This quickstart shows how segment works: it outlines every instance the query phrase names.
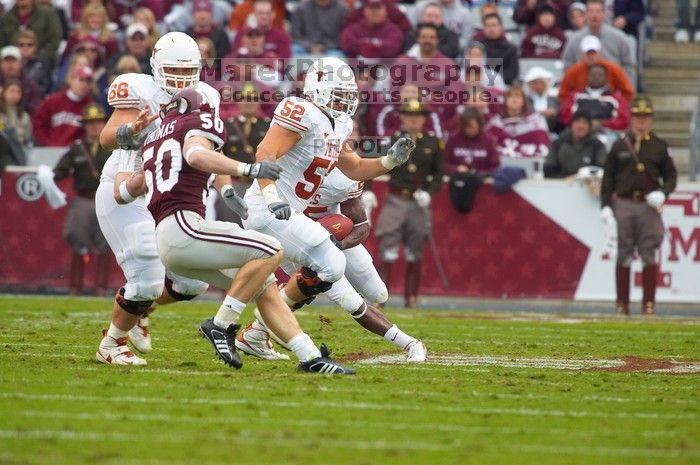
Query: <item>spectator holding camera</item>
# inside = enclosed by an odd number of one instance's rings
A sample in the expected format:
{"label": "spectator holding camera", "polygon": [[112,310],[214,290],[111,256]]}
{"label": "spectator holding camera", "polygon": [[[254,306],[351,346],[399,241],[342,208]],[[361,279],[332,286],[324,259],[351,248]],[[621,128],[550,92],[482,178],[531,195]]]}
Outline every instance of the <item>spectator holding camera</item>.
{"label": "spectator holding camera", "polygon": [[591,117],[585,111],[579,110],[572,115],[570,127],[564,130],[558,139],[553,142],[544,164],[544,174],[546,178],[563,178],[577,175],[580,168],[587,166],[604,166],[606,151],[604,144],[597,138],[594,131]]}
{"label": "spectator holding camera", "polygon": [[459,172],[468,172],[480,174],[492,174],[500,165],[500,158],[493,140],[484,130],[484,118],[478,108],[468,106],[459,117],[460,125],[459,129],[450,135],[445,148],[445,169],[448,174]]}

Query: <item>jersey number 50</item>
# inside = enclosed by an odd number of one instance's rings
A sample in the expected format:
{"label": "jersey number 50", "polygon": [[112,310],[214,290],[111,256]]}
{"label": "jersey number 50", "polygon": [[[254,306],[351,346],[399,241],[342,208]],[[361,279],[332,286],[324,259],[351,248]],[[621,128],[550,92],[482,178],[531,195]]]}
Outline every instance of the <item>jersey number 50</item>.
{"label": "jersey number 50", "polygon": [[[146,181],[148,188],[148,192],[146,196],[147,203],[149,204],[154,191],[154,187],[161,193],[170,191],[178,181],[179,177],[179,173],[182,167],[182,159],[181,144],[176,140],[172,138],[163,141],[158,148],[155,164],[155,179],[154,173],[149,170],[145,172]],[[143,154],[144,164],[150,160],[154,155],[155,147],[149,147]],[[168,166],[167,177],[164,176],[164,167]]]}

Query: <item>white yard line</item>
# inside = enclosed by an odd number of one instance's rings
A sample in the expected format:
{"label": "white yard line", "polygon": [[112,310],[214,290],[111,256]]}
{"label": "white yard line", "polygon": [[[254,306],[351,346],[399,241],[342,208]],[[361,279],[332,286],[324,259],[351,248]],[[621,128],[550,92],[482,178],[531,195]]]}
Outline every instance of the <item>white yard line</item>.
{"label": "white yard line", "polygon": [[[158,397],[134,396],[112,396],[106,397],[66,394],[31,394],[16,392],[14,393],[0,393],[1,398],[44,401],[53,400],[84,402],[91,402],[148,403],[157,404],[178,402],[182,405],[190,404],[197,405],[258,405],[272,407],[305,409],[309,407],[306,403],[297,401],[263,400],[256,398],[219,399],[199,398],[187,398],[175,399]],[[512,408],[493,408],[438,406],[431,406],[432,411],[451,413],[472,414],[531,416],[614,418],[659,419],[688,420],[694,420],[698,418],[698,414],[690,413],[685,414],[650,412],[598,412],[583,410],[563,410]],[[400,404],[390,403],[359,402],[341,401],[319,401],[314,402],[315,407],[325,407],[329,409],[377,410],[381,411],[385,410],[394,411],[398,408],[406,410],[425,410],[424,406],[413,403]]]}

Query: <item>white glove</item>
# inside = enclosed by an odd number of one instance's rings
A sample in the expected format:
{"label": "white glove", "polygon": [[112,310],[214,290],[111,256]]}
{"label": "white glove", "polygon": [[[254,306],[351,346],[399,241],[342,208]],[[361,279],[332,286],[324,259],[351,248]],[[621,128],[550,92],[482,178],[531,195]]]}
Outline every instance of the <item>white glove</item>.
{"label": "white glove", "polygon": [[416,143],[411,138],[401,137],[388,149],[387,155],[381,158],[382,165],[387,169],[390,170],[405,163],[409,159],[410,155],[416,147]]}
{"label": "white glove", "polygon": [[646,195],[646,200],[649,205],[657,210],[661,208],[665,202],[666,198],[665,194],[661,191],[655,190]]}
{"label": "white glove", "polygon": [[601,179],[603,175],[603,169],[597,166],[584,166],[579,169],[576,175],[576,179],[585,180],[596,178]]}
{"label": "white glove", "polygon": [[431,201],[431,196],[427,191],[419,189],[413,193],[413,197],[417,204],[421,208],[429,208]]}
{"label": "white glove", "polygon": [[608,223],[612,220],[615,220],[613,211],[612,210],[610,206],[605,206],[601,211],[601,218],[603,222]]}
{"label": "white glove", "polygon": [[55,183],[53,170],[48,165],[39,165],[37,172],[37,180],[44,190],[47,201],[53,210],[63,207],[67,204],[66,195]]}
{"label": "white glove", "polygon": [[378,201],[376,195],[371,191],[364,191],[361,195],[361,201],[366,214],[367,220],[371,226],[371,216],[372,210],[378,206]]}

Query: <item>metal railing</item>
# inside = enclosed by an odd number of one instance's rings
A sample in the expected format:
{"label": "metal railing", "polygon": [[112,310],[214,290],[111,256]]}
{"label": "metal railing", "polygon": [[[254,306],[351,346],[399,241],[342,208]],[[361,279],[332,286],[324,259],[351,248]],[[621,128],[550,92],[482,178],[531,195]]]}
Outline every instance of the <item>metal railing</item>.
{"label": "metal railing", "polygon": [[689,180],[692,182],[696,181],[697,175],[700,170],[700,162],[698,153],[700,150],[700,76],[698,77],[697,98],[698,100],[692,113],[689,129]]}

